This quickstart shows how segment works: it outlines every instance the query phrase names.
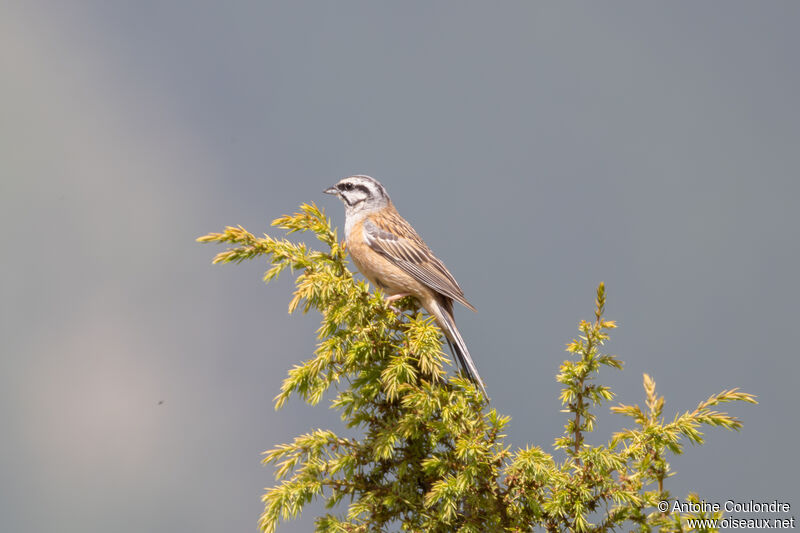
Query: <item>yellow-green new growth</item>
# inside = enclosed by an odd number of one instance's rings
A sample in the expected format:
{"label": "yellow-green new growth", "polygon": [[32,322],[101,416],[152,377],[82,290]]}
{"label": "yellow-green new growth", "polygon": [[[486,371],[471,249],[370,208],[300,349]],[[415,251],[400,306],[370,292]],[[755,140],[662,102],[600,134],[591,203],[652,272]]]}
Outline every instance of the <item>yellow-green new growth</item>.
{"label": "yellow-green new growth", "polygon": [[686,530],[687,514],[660,513],[655,505],[669,496],[663,485],[670,472],[665,454],[682,452],[681,438],[701,445],[703,425],[739,430],[742,422],[726,413],[713,410],[718,404],[735,401],[755,403],[754,396],[732,389],[713,396],[668,423],[663,418],[664,400],[655,393],[655,382],[645,374],[646,413],[637,406],[619,405],[611,410],[633,418],[637,427],[616,433],[607,446],[590,447],[584,437],[594,429],[597,407],[615,397],[609,388],[596,382],[601,367],[623,368],[619,358],[600,352],[616,323],[604,319],[605,285],[598,286],[593,322],[580,321],[579,336],[566,346],[571,358],[564,362],[556,379],[562,384],[561,399],[568,417],[563,435],[555,440],[556,457],[533,445],[511,452],[502,432],[511,419],[488,409],[471,380],[448,376],[444,364],[452,364],[442,351],[440,332],[431,319],[418,311],[410,299],[400,300],[402,315],[388,308],[380,292],[370,293],[366,283],[356,281],[347,268],[346,250],[322,210],[313,205],[302,205],[298,213],[276,219],[273,225],[289,232],[312,232],[327,248],[322,252],[288,240],[254,236],[239,225],[202,237],[197,241],[227,243],[231,247],[215,256],[214,263],[239,262],[264,256],[271,264],[263,279],[271,282],[287,268],[298,273],[289,311],[315,309],[321,316],[317,348],[311,356],[291,368],[274,403],[280,409],[295,394],[313,406],[329,392],[332,407],[359,436],[345,439],[328,430],[316,430],[265,452],[264,463],[275,465],[277,485],[267,490],[259,526],[265,532],[273,532],[281,521],[297,516],[308,502],[322,498],[329,512],[316,520],[317,532],[420,531],[433,532],[546,531]]}

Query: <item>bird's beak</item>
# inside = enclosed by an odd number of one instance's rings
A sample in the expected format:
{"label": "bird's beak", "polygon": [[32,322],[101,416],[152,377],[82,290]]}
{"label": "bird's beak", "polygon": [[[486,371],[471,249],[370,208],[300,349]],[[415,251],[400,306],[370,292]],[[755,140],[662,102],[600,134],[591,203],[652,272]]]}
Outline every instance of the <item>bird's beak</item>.
{"label": "bird's beak", "polygon": [[335,189],[337,188],[333,186],[324,190],[323,192],[327,194],[338,195],[339,193],[338,189]]}

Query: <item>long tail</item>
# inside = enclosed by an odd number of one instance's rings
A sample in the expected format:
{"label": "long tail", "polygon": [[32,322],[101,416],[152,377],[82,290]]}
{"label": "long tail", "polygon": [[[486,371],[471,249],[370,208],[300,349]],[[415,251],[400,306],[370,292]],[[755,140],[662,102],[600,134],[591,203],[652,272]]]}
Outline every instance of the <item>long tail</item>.
{"label": "long tail", "polygon": [[461,367],[467,375],[480,389],[487,401],[489,398],[482,380],[472,359],[465,343],[454,321],[452,310],[452,301],[444,301],[444,305],[437,301],[433,302],[436,307],[434,315],[442,328],[447,338],[451,350]]}

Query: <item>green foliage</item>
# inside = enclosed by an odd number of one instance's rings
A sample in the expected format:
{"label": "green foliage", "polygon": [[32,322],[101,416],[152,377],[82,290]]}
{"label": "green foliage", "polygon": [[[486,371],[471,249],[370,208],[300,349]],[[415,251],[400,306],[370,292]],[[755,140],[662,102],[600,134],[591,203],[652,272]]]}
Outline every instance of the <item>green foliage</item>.
{"label": "green foliage", "polygon": [[440,332],[430,317],[422,316],[409,298],[400,301],[400,315],[390,308],[379,291],[371,295],[366,282],[357,282],[347,268],[346,251],[323,212],[314,205],[302,205],[301,212],[275,220],[272,224],[289,232],[311,231],[329,251],[309,250],[305,245],[267,236],[258,239],[240,226],[202,237],[197,241],[229,243],[233,246],[215,257],[214,263],[236,262],[266,256],[273,264],[263,278],[268,283],[287,268],[300,271],[288,311],[317,309],[322,317],[315,356],[291,368],[275,401],[277,410],[295,394],[313,406],[329,391],[334,392],[332,407],[361,436],[356,439],[341,438],[331,431],[317,430],[266,452],[264,462],[275,465],[278,484],[263,495],[265,509],[258,525],[265,533],[274,531],[280,521],[299,515],[305,503],[322,498],[330,512],[316,519],[316,529],[321,532],[416,531],[446,532],[527,531],[609,531],[624,527],[684,532],[688,514],[660,513],[655,505],[669,496],[662,483],[672,474],[665,457],[682,452],[682,439],[701,445],[703,425],[739,430],[740,420],[711,409],[721,403],[736,401],[755,403],[754,396],[733,390],[717,394],[667,423],[662,417],[664,398],[656,395],[654,381],[645,374],[646,412],[636,405],[618,405],[610,410],[632,418],[635,426],[615,434],[607,446],[590,447],[583,437],[594,430],[596,416],[592,410],[615,397],[609,388],[594,381],[603,366],[622,369],[622,361],[600,351],[616,323],[604,319],[605,287],[598,286],[594,321],[579,323],[580,336],[566,346],[571,358],[564,362],[556,379],[563,385],[561,399],[568,417],[563,435],[555,440],[556,457],[535,446],[511,452],[502,430],[511,420],[488,408],[481,394],[468,379],[446,377],[447,356],[442,352]]}

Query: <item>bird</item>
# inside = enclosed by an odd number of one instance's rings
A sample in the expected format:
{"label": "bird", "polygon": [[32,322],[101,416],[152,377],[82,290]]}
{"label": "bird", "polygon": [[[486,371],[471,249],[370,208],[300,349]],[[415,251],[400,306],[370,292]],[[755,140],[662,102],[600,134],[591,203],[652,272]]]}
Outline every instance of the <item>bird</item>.
{"label": "bird", "polygon": [[442,330],[455,357],[469,379],[479,387],[484,397],[488,400],[488,395],[464,340],[455,323],[452,302],[457,301],[471,310],[477,311],[466,299],[463,291],[441,260],[437,258],[410,224],[398,212],[382,184],[372,177],[364,175],[353,175],[345,178],[322,192],[340,197],[345,206],[345,234],[347,250],[358,269],[374,286],[381,289],[388,297],[386,301],[390,303],[406,296],[413,296],[434,319]]}

